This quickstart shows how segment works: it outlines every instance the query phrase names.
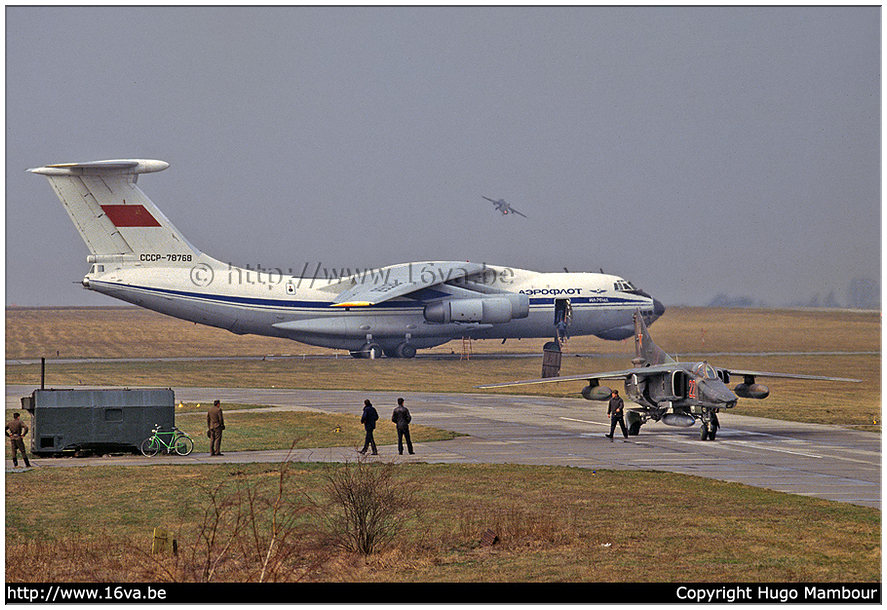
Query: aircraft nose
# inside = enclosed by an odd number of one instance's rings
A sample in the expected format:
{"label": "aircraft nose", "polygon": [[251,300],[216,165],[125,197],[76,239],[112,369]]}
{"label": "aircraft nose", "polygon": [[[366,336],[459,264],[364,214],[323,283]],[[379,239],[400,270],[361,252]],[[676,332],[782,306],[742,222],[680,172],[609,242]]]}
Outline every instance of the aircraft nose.
{"label": "aircraft nose", "polygon": [[657,319],[663,315],[666,309],[663,303],[658,300],[654,298],[653,301],[653,312],[654,320]]}
{"label": "aircraft nose", "polygon": [[717,403],[732,407],[737,403],[738,398],[727,386],[720,382],[714,384],[709,382],[704,384],[704,389],[705,396],[710,402]]}

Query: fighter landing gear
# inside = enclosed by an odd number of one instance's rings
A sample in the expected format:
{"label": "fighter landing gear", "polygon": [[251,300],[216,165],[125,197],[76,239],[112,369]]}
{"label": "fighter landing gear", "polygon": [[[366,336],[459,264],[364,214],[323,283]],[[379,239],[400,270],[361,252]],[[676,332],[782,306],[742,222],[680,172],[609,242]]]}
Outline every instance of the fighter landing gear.
{"label": "fighter landing gear", "polygon": [[717,431],[719,427],[719,422],[716,413],[708,411],[702,415],[702,424],[700,434],[700,440],[704,441],[709,440],[713,441],[716,437]]}
{"label": "fighter landing gear", "polygon": [[626,417],[626,422],[629,436],[637,436],[644,421],[644,420],[638,413],[629,410]]}

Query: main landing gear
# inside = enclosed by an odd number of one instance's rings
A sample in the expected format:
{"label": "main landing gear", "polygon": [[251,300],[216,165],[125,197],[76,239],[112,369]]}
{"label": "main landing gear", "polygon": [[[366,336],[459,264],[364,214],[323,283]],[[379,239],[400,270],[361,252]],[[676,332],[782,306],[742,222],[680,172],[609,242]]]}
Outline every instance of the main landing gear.
{"label": "main landing gear", "polygon": [[380,344],[373,342],[369,342],[363,345],[359,350],[351,351],[350,353],[352,357],[357,358],[375,359],[380,358],[384,355],[393,358],[403,358],[407,359],[415,357],[417,353],[416,348],[405,340],[392,349],[384,349]]}

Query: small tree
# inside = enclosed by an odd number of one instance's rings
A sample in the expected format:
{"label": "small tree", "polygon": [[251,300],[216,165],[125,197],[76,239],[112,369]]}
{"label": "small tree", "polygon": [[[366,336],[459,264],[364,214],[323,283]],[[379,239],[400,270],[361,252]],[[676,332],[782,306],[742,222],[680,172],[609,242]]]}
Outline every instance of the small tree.
{"label": "small tree", "polygon": [[247,477],[237,479],[233,487],[225,484],[206,490],[208,501],[203,508],[202,520],[197,524],[196,539],[189,546],[190,552],[177,567],[179,576],[169,571],[169,576],[175,580],[181,578],[203,582],[235,579],[242,582],[269,582],[300,580],[311,575],[323,561],[328,553],[314,544],[309,527],[304,523],[312,508],[302,489],[292,489],[289,467],[292,450],[299,439],[295,439],[285,460],[278,467],[275,487],[268,488],[261,477],[251,483]]}
{"label": "small tree", "polygon": [[323,531],[330,543],[350,551],[368,555],[378,548],[394,540],[410,513],[414,511],[414,483],[399,479],[396,475],[396,467],[390,463],[369,463],[362,460],[355,463],[347,462],[341,466],[330,470],[325,476],[327,482],[323,489],[324,503],[317,506]]}

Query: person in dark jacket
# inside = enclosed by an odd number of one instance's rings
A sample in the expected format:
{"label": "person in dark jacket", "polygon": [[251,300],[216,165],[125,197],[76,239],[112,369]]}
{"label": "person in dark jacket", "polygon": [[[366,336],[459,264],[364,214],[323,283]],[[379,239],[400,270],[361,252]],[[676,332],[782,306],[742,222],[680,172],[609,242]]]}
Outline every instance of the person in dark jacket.
{"label": "person in dark jacket", "polygon": [[11,444],[13,466],[18,467],[17,451],[21,451],[24,461],[26,467],[30,468],[30,465],[23,439],[29,430],[28,426],[21,420],[19,412],[13,412],[13,419],[6,424],[5,429],[5,434],[10,438]]}
{"label": "person in dark jacket", "polygon": [[225,428],[223,413],[219,400],[215,400],[213,404],[209,409],[207,413],[207,424],[208,430],[207,435],[210,440],[210,456],[222,456],[221,449],[222,433]]}
{"label": "person in dark jacket", "polygon": [[617,421],[620,426],[623,434],[627,440],[628,434],[624,419],[624,403],[617,390],[613,390],[608,405],[608,415],[610,418],[610,432],[606,436],[612,441]]}
{"label": "person in dark jacket", "polygon": [[398,406],[393,410],[392,421],[396,426],[398,437],[398,448],[399,454],[403,455],[403,441],[406,440],[407,447],[409,454],[414,454],[410,436],[409,425],[411,418],[409,410],[405,407],[403,398],[397,398]]}
{"label": "person in dark jacket", "polygon": [[372,455],[377,455],[377,449],[373,435],[376,422],[379,418],[376,410],[369,399],[365,399],[364,406],[360,422],[364,424],[366,433],[364,446],[360,453],[365,454],[368,447],[372,446]]}

